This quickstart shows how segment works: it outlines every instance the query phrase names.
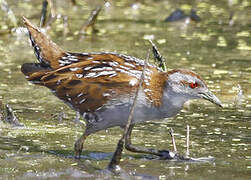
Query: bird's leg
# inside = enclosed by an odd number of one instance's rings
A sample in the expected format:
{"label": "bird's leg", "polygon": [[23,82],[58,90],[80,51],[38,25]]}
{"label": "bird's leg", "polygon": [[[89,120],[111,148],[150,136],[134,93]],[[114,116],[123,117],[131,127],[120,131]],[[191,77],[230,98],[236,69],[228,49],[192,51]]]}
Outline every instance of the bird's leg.
{"label": "bird's leg", "polygon": [[83,144],[88,135],[89,135],[86,130],[85,131],[81,137],[76,141],[74,147],[75,153],[75,157],[76,159],[80,159],[81,154],[83,149]]}
{"label": "bird's leg", "polygon": [[118,166],[120,162],[123,149],[124,145],[124,138],[122,137],[119,141],[117,145],[117,147],[109,164],[108,165],[108,169],[111,171],[116,172],[117,169],[119,169],[119,166]]}
{"label": "bird's leg", "polygon": [[130,125],[129,130],[128,128],[128,133],[126,134],[125,141],[125,148],[130,151],[134,152],[141,153],[149,154],[158,156],[162,159],[180,159],[180,156],[177,154],[171,151],[167,150],[148,149],[148,148],[134,146],[131,142],[131,136],[132,130],[134,126],[135,125]]}
{"label": "bird's leg", "polygon": [[142,147],[138,147],[134,146],[131,142],[131,136],[132,130],[134,126],[133,124],[131,125],[130,126],[128,130],[128,132],[125,137],[125,148],[130,151],[134,152],[143,153],[150,154],[154,155],[161,156],[161,155],[158,150],[153,149],[149,149]]}
{"label": "bird's leg", "polygon": [[84,124],[80,121],[81,115],[79,112],[76,112],[76,116],[74,120],[74,123],[79,124]]}
{"label": "bird's leg", "polygon": [[[132,106],[130,110],[129,117],[128,115],[127,123],[124,129],[125,129],[123,134],[117,145],[117,147],[115,153],[114,153],[112,158],[108,166],[108,169],[113,170],[113,171],[116,170],[116,166],[117,168],[120,162],[123,149],[126,140],[127,142],[128,138],[130,141],[130,137],[133,126],[132,121],[133,115],[136,105],[137,98],[139,93],[139,91],[141,87],[142,82],[144,78],[146,64],[144,61],[144,68],[142,73],[141,76],[138,89],[136,91]],[[149,52],[148,50],[147,58],[146,62],[149,58]]]}

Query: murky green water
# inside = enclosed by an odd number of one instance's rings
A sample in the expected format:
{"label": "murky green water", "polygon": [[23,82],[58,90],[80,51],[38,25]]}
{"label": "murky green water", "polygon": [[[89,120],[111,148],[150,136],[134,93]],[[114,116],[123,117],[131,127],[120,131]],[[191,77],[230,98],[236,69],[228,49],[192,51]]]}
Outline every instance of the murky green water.
{"label": "murky green water", "polygon": [[[71,33],[64,37],[62,36],[63,28],[61,20],[56,21],[49,32],[50,37],[65,49],[78,52],[105,51],[115,51],[145,58],[150,45],[145,39],[152,38],[165,58],[169,69],[180,67],[192,69],[197,72],[205,79],[209,86],[224,103],[224,109],[220,109],[212,104],[202,101],[194,101],[187,104],[180,114],[167,120],[148,123],[136,126],[133,135],[133,144],[163,149],[172,149],[168,128],[172,127],[175,131],[178,151],[185,153],[185,146],[186,124],[191,125],[191,145],[190,152],[192,157],[202,157],[211,156],[215,157],[215,161],[210,163],[179,163],[157,160],[151,160],[143,155],[124,152],[121,167],[126,171],[119,178],[101,170],[107,166],[122,131],[119,127],[100,132],[89,137],[84,145],[85,149],[82,160],[74,160],[73,155],[73,144],[82,133],[84,126],[74,124],[75,113],[56,98],[45,88],[36,86],[27,82],[20,71],[21,63],[35,61],[35,57],[24,34],[16,32],[9,33],[5,15],[0,10],[0,99],[4,104],[8,103],[12,106],[20,120],[26,126],[14,128],[6,124],[0,123],[0,179],[101,179],[111,179],[115,178],[128,179],[140,178],[147,179],[250,179],[251,175],[251,125],[251,37],[251,2],[247,0],[223,1],[190,1],[190,5],[183,1],[159,1],[147,0],[138,5],[138,9],[132,8],[134,1],[120,1],[112,2],[111,7],[103,9],[96,26],[100,30],[98,34],[79,38],[77,33],[92,9],[101,1],[76,1],[80,4],[75,8],[67,1],[58,0],[56,4],[58,13],[68,15]],[[22,14],[30,18],[32,22],[38,23],[41,6],[41,1],[18,1],[8,0],[9,5],[17,16],[20,26]],[[162,21],[178,6],[189,12],[191,7],[196,8],[201,19],[200,23],[191,22],[187,26],[184,22],[166,23]],[[66,118],[59,122],[57,115],[62,111],[66,114]],[[238,95],[238,84],[244,93]],[[230,14],[234,14],[230,22]]]}

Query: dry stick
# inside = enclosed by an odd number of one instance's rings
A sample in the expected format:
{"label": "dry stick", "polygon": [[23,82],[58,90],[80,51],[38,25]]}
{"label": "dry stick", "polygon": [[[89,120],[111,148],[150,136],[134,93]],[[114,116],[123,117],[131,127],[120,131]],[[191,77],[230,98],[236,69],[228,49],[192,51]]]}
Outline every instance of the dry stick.
{"label": "dry stick", "polygon": [[150,51],[150,49],[149,48],[147,55],[146,61],[144,62],[144,66],[143,71],[140,78],[139,85],[135,93],[134,101],[133,102],[128,118],[126,126],[123,134],[117,145],[116,149],[110,162],[108,165],[108,169],[112,171],[116,170],[117,167],[120,162],[125,140],[125,138],[128,133],[129,128],[132,122],[132,120],[133,114],[135,109],[138,96],[139,92],[140,88],[141,90],[142,83],[144,79],[145,75],[145,71],[149,57]]}
{"label": "dry stick", "polygon": [[92,28],[91,31],[94,32],[95,32],[95,27],[94,27],[98,16],[102,8],[102,6],[99,6],[97,7],[93,10],[92,11],[87,20],[82,26],[80,30],[80,33],[87,33],[88,29],[91,28]]}
{"label": "dry stick", "polygon": [[5,120],[4,117],[5,119],[4,108],[2,101],[0,101],[0,122]]}
{"label": "dry stick", "polygon": [[189,149],[189,140],[190,132],[190,128],[188,124],[187,126],[187,130],[186,143],[186,148],[187,146],[186,153],[186,157],[189,157],[190,154]]}
{"label": "dry stick", "polygon": [[63,28],[64,26],[63,35],[65,36],[71,31],[69,29],[68,16],[63,16]]}
{"label": "dry stick", "polygon": [[151,41],[153,40],[149,40],[149,42],[150,42],[152,46],[152,50],[154,57],[154,59],[158,61],[159,68],[160,68],[164,71],[166,71],[167,70],[165,62],[165,60],[161,54],[160,54],[159,50],[158,50],[156,45]]}
{"label": "dry stick", "polygon": [[71,0],[71,2],[75,7],[77,5],[76,0]]}
{"label": "dry stick", "polygon": [[40,20],[40,27],[43,27],[45,24],[47,12],[48,2],[47,0],[44,0],[42,4],[42,8]]}
{"label": "dry stick", "polygon": [[52,24],[57,18],[56,10],[54,4],[52,0],[47,0],[48,3],[50,8],[50,16],[48,20],[48,21],[45,26],[47,30],[48,29],[50,28]]}
{"label": "dry stick", "polygon": [[56,10],[54,4],[52,0],[47,0],[51,10],[51,15],[53,19],[56,15]]}
{"label": "dry stick", "polygon": [[13,110],[9,104],[6,104],[5,109],[6,107],[6,113],[5,122],[6,122],[15,126],[24,126],[24,125],[20,123]]}
{"label": "dry stick", "polygon": [[173,133],[174,132],[172,128],[170,128],[169,132],[171,136],[174,150],[174,152],[178,152],[177,151],[176,145]]}

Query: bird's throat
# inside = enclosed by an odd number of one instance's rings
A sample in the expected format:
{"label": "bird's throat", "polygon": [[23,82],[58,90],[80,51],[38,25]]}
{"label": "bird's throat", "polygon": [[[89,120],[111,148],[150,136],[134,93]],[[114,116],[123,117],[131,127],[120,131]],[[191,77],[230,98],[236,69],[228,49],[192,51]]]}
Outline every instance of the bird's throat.
{"label": "bird's throat", "polygon": [[183,94],[174,92],[171,88],[167,88],[167,89],[164,94],[164,98],[163,100],[164,104],[168,105],[169,106],[170,106],[175,109],[178,108],[176,109],[181,109],[183,106],[185,102],[189,100],[190,99]]}

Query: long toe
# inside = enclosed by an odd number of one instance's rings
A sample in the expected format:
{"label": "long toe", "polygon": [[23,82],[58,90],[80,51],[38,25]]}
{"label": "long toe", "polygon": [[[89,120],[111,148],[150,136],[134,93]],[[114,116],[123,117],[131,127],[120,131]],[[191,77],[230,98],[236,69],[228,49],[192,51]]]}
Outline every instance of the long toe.
{"label": "long toe", "polygon": [[159,150],[159,152],[160,156],[159,154],[160,159],[170,160],[175,159],[176,155],[176,153],[168,150]]}

